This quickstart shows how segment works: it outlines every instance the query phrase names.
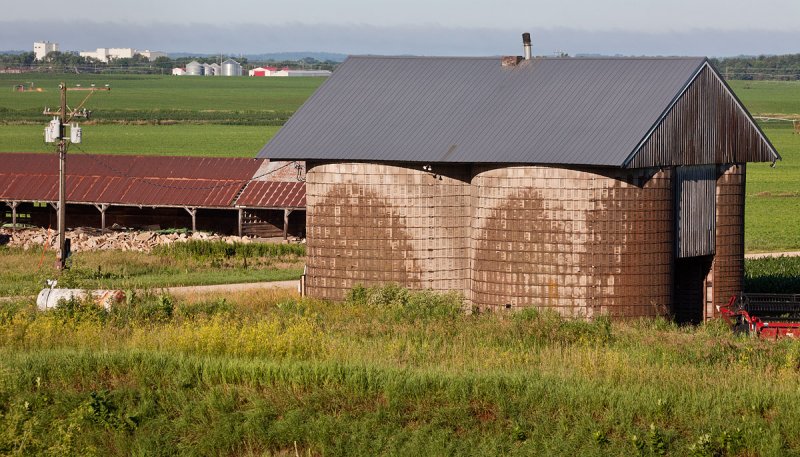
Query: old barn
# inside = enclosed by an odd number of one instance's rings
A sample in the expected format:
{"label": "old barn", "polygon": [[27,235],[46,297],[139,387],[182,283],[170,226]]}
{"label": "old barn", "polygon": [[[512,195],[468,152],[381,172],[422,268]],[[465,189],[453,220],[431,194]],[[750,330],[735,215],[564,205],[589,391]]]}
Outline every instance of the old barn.
{"label": "old barn", "polygon": [[508,58],[371,57],[348,58],[263,149],[258,157],[307,161],[307,295],[340,300],[352,286],[395,282],[410,287],[461,291],[470,302],[482,308],[548,307],[565,315],[633,317],[673,314],[683,321],[700,321],[742,289],[745,175],[747,162],[774,162],[780,156],[706,58]]}

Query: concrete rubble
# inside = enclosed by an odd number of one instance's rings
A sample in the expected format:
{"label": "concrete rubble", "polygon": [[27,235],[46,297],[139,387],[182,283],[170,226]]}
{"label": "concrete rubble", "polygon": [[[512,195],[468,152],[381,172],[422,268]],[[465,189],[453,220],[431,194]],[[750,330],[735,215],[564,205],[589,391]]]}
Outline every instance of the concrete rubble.
{"label": "concrete rubble", "polygon": [[[256,241],[284,242],[282,239],[269,239],[220,235],[202,232],[162,234],[150,231],[108,231],[104,233],[99,230],[90,228],[77,228],[68,231],[66,236],[70,239],[72,252],[77,252],[93,250],[113,250],[149,252],[156,246],[193,240],[222,241],[229,243],[250,243]],[[58,238],[57,231],[44,229],[23,229],[15,231],[8,229],[0,229],[0,236],[9,235],[10,239],[7,245],[11,247],[20,247],[26,250],[48,244],[48,249],[56,249]]]}

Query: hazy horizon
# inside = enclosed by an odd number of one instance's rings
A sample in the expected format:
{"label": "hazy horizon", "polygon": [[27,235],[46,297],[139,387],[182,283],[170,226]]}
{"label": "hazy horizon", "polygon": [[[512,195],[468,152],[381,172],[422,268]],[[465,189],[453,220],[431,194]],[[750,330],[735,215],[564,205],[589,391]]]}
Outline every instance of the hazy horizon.
{"label": "hazy horizon", "polygon": [[100,2],[93,0],[73,0],[68,10],[53,0],[40,0],[34,10],[18,2],[5,7],[0,22],[0,50],[31,49],[34,41],[55,41],[65,50],[92,50],[98,47],[129,47],[169,52],[251,54],[282,52],[322,52],[348,54],[475,55],[520,54],[520,33],[532,32],[534,53],[547,56],[559,51],[575,54],[634,55],[689,55],[726,56],[799,53],[800,49],[800,2],[793,0],[763,0],[757,4],[740,0],[676,0],[668,3],[651,0],[564,0],[557,2],[510,0],[488,2],[481,0],[468,4],[454,0],[341,0],[334,3],[321,0],[278,3],[249,0],[140,1],[135,3]]}

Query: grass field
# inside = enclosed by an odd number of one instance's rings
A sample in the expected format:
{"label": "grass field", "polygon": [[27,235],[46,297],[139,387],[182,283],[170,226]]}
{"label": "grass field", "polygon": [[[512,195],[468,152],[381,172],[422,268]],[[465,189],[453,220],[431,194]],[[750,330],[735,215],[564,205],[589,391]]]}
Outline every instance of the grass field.
{"label": "grass field", "polygon": [[[112,91],[95,93],[86,106],[95,112],[97,119],[104,119],[107,112],[119,113],[127,110],[135,112],[156,112],[162,110],[182,110],[199,112],[258,111],[265,113],[280,111],[294,112],[326,78],[178,77],[172,76],[122,75],[14,75],[0,74],[0,107],[20,114],[16,117],[0,111],[0,121],[13,121],[20,117],[39,116],[45,106],[57,109],[59,102],[58,84],[63,80],[70,88],[80,83],[84,88],[95,82],[99,87],[109,83]],[[30,83],[42,88],[46,92],[12,92],[12,85]],[[86,92],[71,92],[69,96],[70,106],[76,106],[86,96]]]}
{"label": "grass field", "polygon": [[36,295],[44,286],[45,279],[59,277],[59,287],[129,289],[153,288],[207,284],[221,284],[287,280],[298,279],[302,273],[305,253],[304,245],[264,245],[265,247],[278,246],[281,250],[276,253],[262,252],[249,252],[244,256],[243,251],[225,252],[216,251],[212,254],[201,254],[209,246],[214,247],[217,243],[199,242],[198,253],[177,252],[174,248],[163,248],[153,253],[110,251],[92,251],[73,253],[72,267],[60,276],[53,268],[53,255],[50,251],[43,256],[40,250],[24,251],[18,248],[0,247],[0,296]]}
{"label": "grass field", "polygon": [[[206,124],[204,125],[93,125],[83,127],[83,142],[79,145],[74,145],[70,150],[72,154],[84,152],[93,153],[152,155],[177,155],[252,158],[277,131],[280,127],[274,126],[239,126]],[[51,152],[55,150],[53,145],[44,143],[43,127],[35,125],[16,125],[14,126],[0,126],[0,150],[4,150],[4,145],[13,145],[17,152]]]}
{"label": "grass field", "polygon": [[763,129],[784,159],[778,162],[775,168],[771,168],[769,164],[748,164],[747,169],[745,236],[745,248],[747,252],[780,251],[800,251],[800,135],[793,134],[791,125],[786,124],[779,126],[768,126]]}
{"label": "grass field", "polygon": [[106,312],[74,302],[48,313],[33,313],[24,304],[0,304],[0,453],[48,455],[641,455],[710,456],[795,455],[800,451],[800,404],[795,400],[800,387],[800,342],[787,340],[776,343],[735,336],[719,322],[683,329],[663,320],[621,323],[569,321],[536,312],[464,315],[457,297],[414,294],[392,287],[358,293],[344,306],[271,293],[195,298],[182,301],[166,296],[139,296]]}

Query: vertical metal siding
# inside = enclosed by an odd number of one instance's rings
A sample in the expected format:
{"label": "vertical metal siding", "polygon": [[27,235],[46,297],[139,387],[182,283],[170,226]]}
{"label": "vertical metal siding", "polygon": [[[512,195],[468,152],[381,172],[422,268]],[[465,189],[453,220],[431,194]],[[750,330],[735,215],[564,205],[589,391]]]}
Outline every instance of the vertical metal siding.
{"label": "vertical metal siding", "polygon": [[676,254],[678,258],[713,255],[715,251],[716,205],[716,167],[711,165],[677,167],[676,174]]}
{"label": "vertical metal siding", "polygon": [[767,162],[778,158],[777,154],[733,96],[723,82],[709,66],[705,66],[699,74],[633,157],[627,167],[632,168],[673,165],[688,165],[757,162]]}

